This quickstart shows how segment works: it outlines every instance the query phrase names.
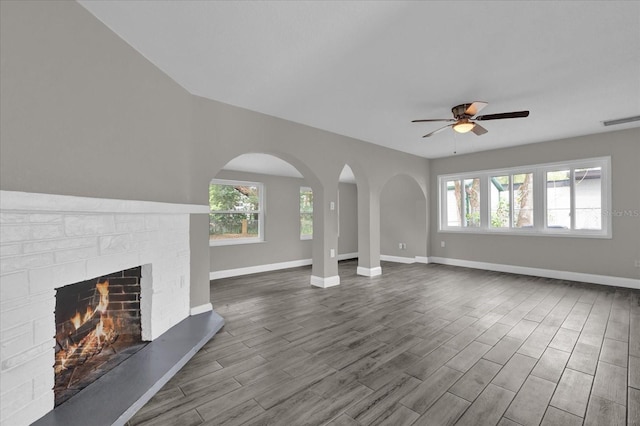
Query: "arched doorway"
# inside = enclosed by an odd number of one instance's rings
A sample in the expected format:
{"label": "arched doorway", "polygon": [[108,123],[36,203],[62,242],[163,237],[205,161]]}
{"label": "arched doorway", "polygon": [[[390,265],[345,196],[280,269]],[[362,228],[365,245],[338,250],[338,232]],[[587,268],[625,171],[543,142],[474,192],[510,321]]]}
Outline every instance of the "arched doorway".
{"label": "arched doorway", "polygon": [[[317,250],[312,240],[302,235],[304,231],[302,201],[303,191],[313,192],[320,187],[319,181],[307,167],[296,159],[271,153],[249,153],[239,155],[230,160],[214,176],[210,186],[210,203],[214,207],[210,217],[210,280],[306,265],[313,265]],[[220,195],[220,202],[211,198]]]}

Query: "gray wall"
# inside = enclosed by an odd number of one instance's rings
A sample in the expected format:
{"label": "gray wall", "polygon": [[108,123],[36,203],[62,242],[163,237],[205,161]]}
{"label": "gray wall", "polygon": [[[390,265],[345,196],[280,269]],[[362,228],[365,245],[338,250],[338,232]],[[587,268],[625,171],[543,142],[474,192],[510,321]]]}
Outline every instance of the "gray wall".
{"label": "gray wall", "polygon": [[348,183],[339,183],[339,221],[340,225],[338,243],[338,254],[349,254],[358,252],[358,219],[357,202],[358,192],[357,185]]}
{"label": "gray wall", "polygon": [[[380,223],[381,253],[385,255],[413,258],[417,256],[427,256],[427,228],[426,209],[427,205],[425,195],[420,187],[412,178],[402,175],[398,175],[390,180],[384,187],[381,194],[380,211]],[[399,249],[399,243],[406,243],[406,249]]]}
{"label": "gray wall", "polygon": [[[433,160],[430,163],[431,178],[430,195],[432,237],[430,241],[430,256],[442,257],[492,263],[640,279],[640,269],[634,267],[634,261],[640,258],[640,216],[613,216],[613,239],[603,239],[545,236],[479,235],[439,232],[437,220],[437,175],[442,174],[490,169],[605,156],[611,156],[612,181],[613,191],[612,195],[613,211],[640,211],[640,191],[638,185],[638,169],[640,165],[640,128],[529,145]],[[446,241],[446,248],[440,248],[440,241]]]}
{"label": "gray wall", "polygon": [[190,178],[188,173],[192,98],[188,93],[131,48],[76,2],[38,1],[12,2],[1,1],[0,6],[1,77],[0,178],[2,189],[70,195],[185,203],[190,201]]}

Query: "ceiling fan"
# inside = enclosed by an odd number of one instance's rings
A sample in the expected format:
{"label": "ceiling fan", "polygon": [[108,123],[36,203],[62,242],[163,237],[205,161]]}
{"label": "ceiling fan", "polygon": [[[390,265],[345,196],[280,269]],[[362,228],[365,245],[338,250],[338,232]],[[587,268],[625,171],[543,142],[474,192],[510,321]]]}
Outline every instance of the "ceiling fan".
{"label": "ceiling fan", "polygon": [[455,132],[462,133],[466,133],[470,131],[479,136],[488,132],[486,129],[476,122],[481,121],[527,117],[530,111],[519,111],[503,113],[483,115],[476,115],[489,103],[480,101],[475,102],[455,106],[451,109],[454,118],[450,119],[424,119],[412,120],[413,123],[420,122],[437,122],[441,121],[450,122],[454,124],[449,124],[423,136],[423,138],[431,136],[444,130],[451,126]]}

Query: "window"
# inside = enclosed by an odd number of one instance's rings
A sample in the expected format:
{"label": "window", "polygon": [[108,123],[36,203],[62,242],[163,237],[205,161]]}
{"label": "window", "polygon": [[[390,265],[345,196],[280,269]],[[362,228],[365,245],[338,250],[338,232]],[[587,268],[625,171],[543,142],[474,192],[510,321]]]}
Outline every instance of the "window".
{"label": "window", "polygon": [[263,241],[264,203],[264,191],[262,183],[220,180],[216,179],[211,181],[209,188],[210,220],[210,245],[236,244]]}
{"label": "window", "polygon": [[490,176],[489,181],[490,213],[489,227],[495,229],[531,228],[533,225],[533,173],[516,173],[518,174],[494,175]]}
{"label": "window", "polygon": [[605,214],[610,206],[610,157],[529,166],[522,168],[476,172],[454,175],[439,176],[440,204],[440,231],[491,232],[525,234],[570,235],[579,236],[610,237],[610,215]]}
{"label": "window", "polygon": [[311,239],[313,236],[313,193],[311,188],[307,187],[300,187],[300,200],[299,204],[300,214],[300,239]]}
{"label": "window", "polygon": [[455,227],[480,227],[480,179],[476,178],[468,178],[466,179],[460,179],[452,180],[447,182],[447,195],[448,213],[447,220],[448,226]]}

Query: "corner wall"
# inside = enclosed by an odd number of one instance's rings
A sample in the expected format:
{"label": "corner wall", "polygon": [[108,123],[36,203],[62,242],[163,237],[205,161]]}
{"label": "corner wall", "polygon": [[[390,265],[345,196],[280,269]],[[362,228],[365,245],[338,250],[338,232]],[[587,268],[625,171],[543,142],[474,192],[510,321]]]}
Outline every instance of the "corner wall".
{"label": "corner wall", "polygon": [[[493,169],[605,156],[611,156],[612,184],[612,208],[614,212],[632,211],[640,212],[640,191],[638,187],[638,169],[640,161],[640,129],[631,129],[496,150],[432,160],[430,160],[430,222],[431,234],[429,255],[435,257],[570,272],[636,279],[640,279],[640,269],[634,267],[634,261],[640,258],[640,216],[613,216],[612,227],[613,239],[601,239],[549,236],[522,236],[450,233],[438,231],[438,199],[437,176],[442,174]],[[446,247],[440,247],[440,241],[445,241]]]}

